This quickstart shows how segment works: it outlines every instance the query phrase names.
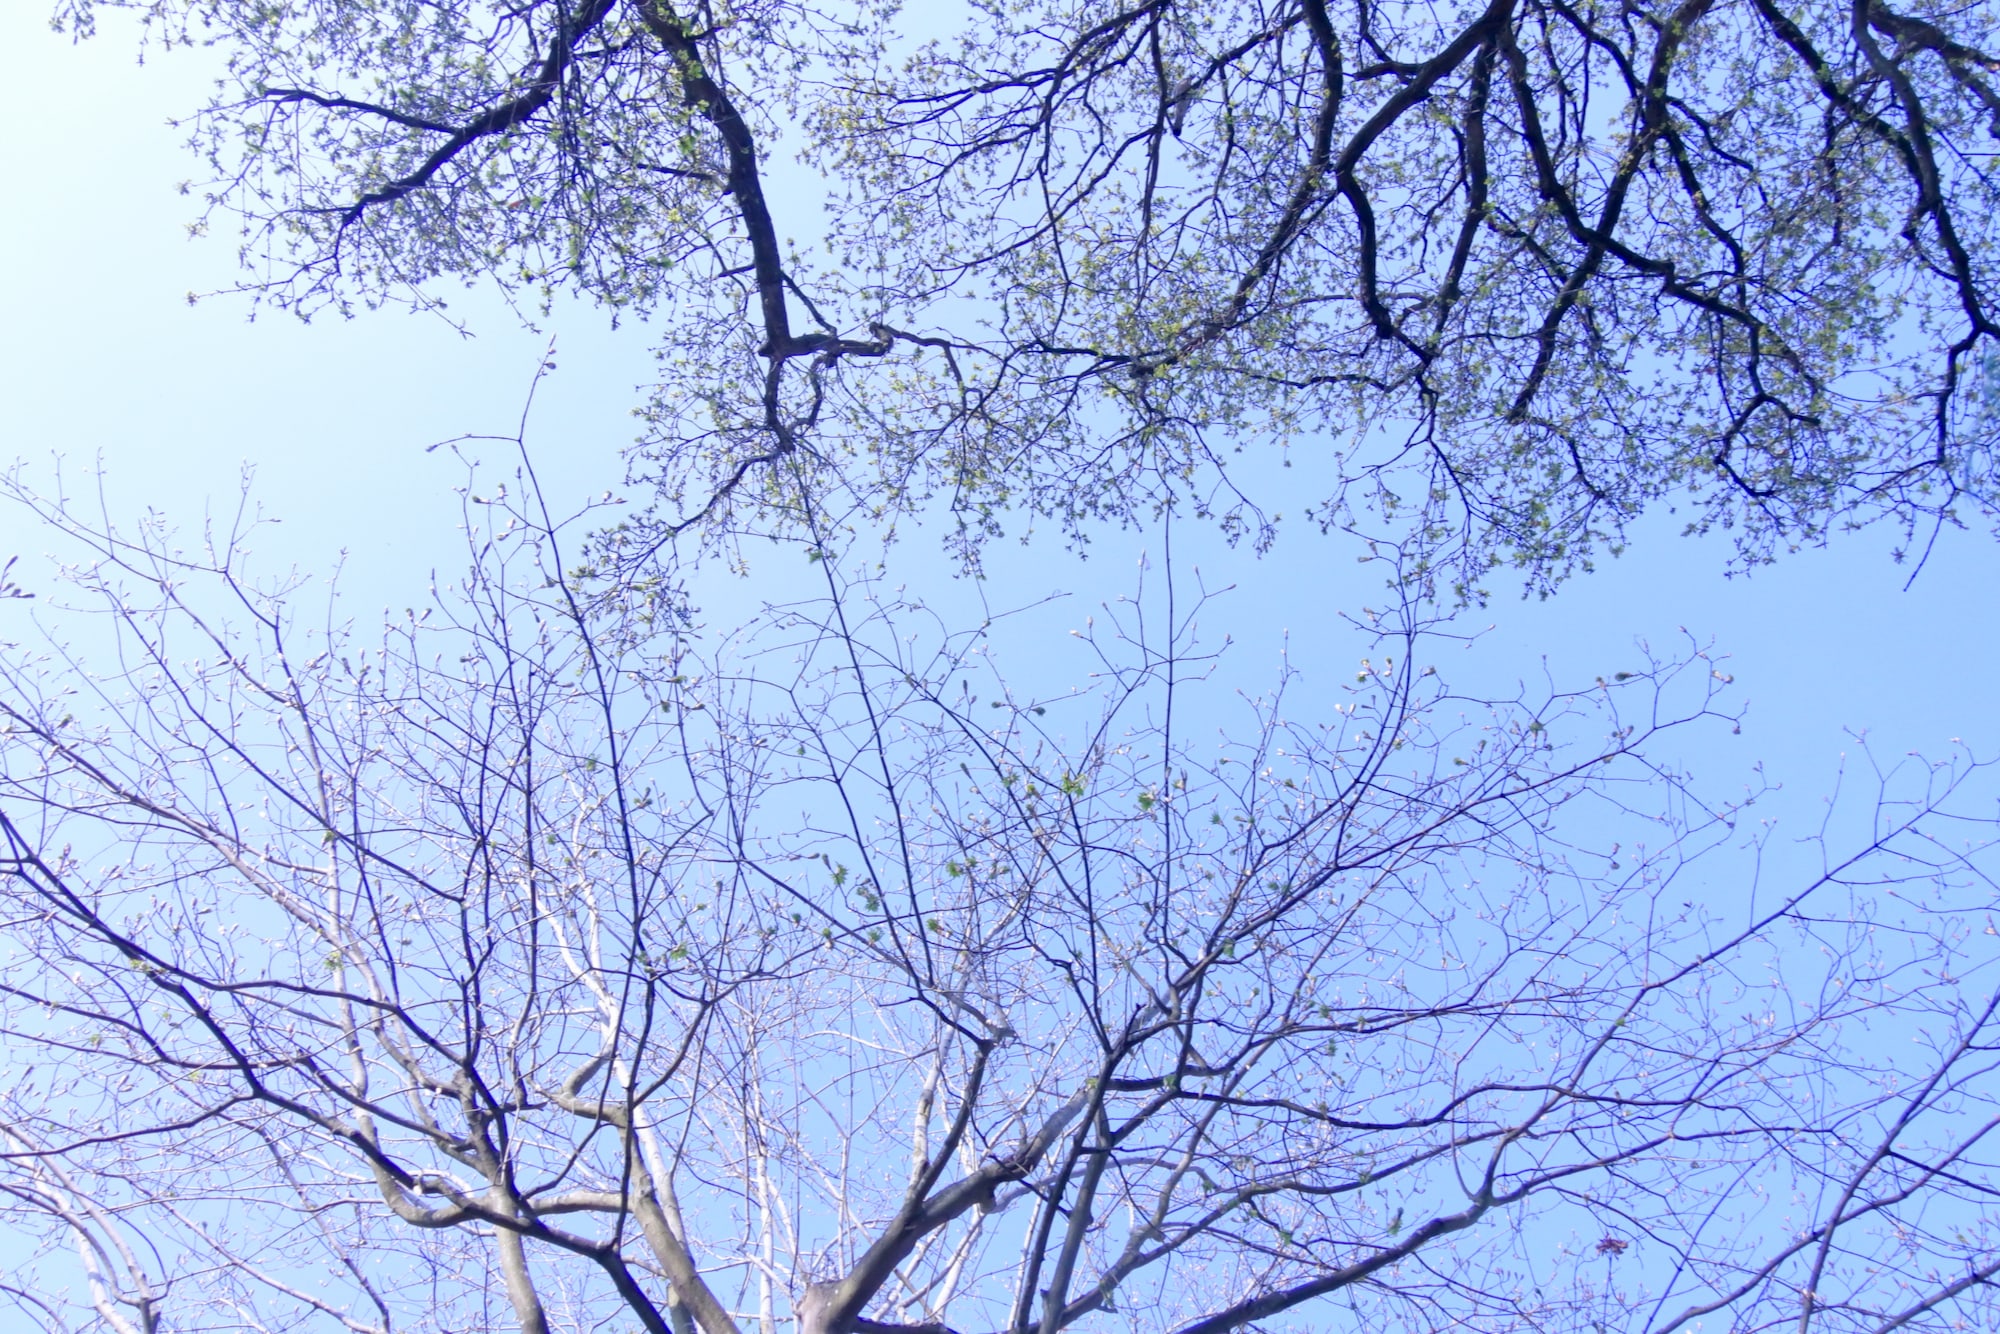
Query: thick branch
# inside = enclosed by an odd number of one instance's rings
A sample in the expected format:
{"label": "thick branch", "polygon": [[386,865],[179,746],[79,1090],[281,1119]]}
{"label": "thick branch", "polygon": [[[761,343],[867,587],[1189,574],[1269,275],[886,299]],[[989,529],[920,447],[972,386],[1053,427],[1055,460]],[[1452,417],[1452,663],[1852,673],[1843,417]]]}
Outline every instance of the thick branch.
{"label": "thick branch", "polygon": [[709,72],[686,23],[662,0],[635,0],[642,21],[677,63],[684,101],[706,119],[722,139],[728,163],[727,185],[745,227],[765,333],[764,353],[775,361],[817,346],[817,340],[801,344],[791,335],[784,294],[785,280],[780,248],[763,190],[755,137],[734,102]]}
{"label": "thick branch", "polygon": [[[549,51],[522,91],[451,132],[449,137],[418,169],[358,198],[343,214],[343,224],[357,223],[370,207],[398,200],[424,187],[468,145],[519,126],[541,111],[552,99],[573,59],[576,43],[602,22],[611,9],[612,0],[591,0],[552,35]],[[402,124],[424,129],[447,128],[341,98],[330,99],[286,90],[275,95],[278,101],[309,100],[321,105],[363,109]]]}
{"label": "thick branch", "polygon": [[1247,1299],[1181,1329],[1177,1334],[1222,1334],[1291,1309],[1303,1303],[1361,1281],[1384,1268],[1395,1265],[1438,1238],[1470,1227],[1491,1208],[1492,1201],[1481,1198],[1460,1213],[1434,1218],[1414,1230],[1405,1241],[1321,1277],[1251,1299]]}
{"label": "thick branch", "polygon": [[[1025,1178],[1034,1170],[1090,1099],[1087,1090],[1080,1090],[1053,1112],[1034,1133],[1020,1142],[1009,1156],[987,1162],[978,1170],[913,1207],[907,1206],[842,1280],[811,1285],[800,1304],[801,1334],[849,1334],[861,1327],[855,1323],[862,1310],[921,1239],[979,1205],[991,1205],[997,1186]],[[969,1087],[959,1117],[966,1118],[975,1087]],[[947,1155],[941,1151],[934,1163],[940,1165]]]}

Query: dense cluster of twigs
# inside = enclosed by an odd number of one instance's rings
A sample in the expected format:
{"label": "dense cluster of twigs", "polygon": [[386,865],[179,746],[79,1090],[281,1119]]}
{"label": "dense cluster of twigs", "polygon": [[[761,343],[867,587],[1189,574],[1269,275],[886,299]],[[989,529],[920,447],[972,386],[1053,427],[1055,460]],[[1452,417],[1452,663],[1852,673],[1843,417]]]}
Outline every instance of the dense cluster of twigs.
{"label": "dense cluster of twigs", "polygon": [[[587,607],[562,572],[562,527],[501,497],[472,511],[469,577],[376,638],[304,622],[297,587],[255,580],[230,535],[189,552],[152,527],[128,534],[16,493],[82,552],[56,602],[69,635],[0,657],[0,815],[6,944],[3,1210],[24,1233],[82,1253],[96,1310],[110,1328],[582,1329],[862,1331],[1265,1328],[1329,1295],[1383,1327],[1681,1330],[1708,1316],[1737,1327],[1948,1328],[1993,1316],[1991,855],[1980,768],[1963,761],[1883,772],[1865,835],[1783,885],[1730,860],[1738,808],[1710,808],[1644,753],[1664,733],[1710,721],[1721,675],[1698,653],[1542,700],[1456,697],[1423,665],[1440,630],[1391,616],[1344,688],[1316,673],[1243,700],[1193,637],[1206,601],[1157,578],[1070,641],[1091,688],[1039,695],[1009,673],[1001,622],[962,632],[824,558],[823,589],[710,642],[618,600]],[[46,1288],[13,1280],[16,1298],[61,1325]]]}

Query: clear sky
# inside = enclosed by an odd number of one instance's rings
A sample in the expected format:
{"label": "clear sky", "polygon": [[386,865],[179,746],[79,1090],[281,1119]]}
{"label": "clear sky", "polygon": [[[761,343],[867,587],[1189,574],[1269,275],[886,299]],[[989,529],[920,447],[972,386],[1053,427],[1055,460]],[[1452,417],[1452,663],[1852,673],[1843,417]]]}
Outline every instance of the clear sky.
{"label": "clear sky", "polygon": [[[138,64],[129,28],[107,13],[102,37],[79,47],[46,29],[46,0],[0,2],[0,48],[10,55],[0,89],[0,179],[11,205],[1,210],[0,467],[18,458],[47,486],[58,454],[77,481],[102,459],[114,517],[153,507],[192,527],[209,507],[234,507],[239,471],[251,466],[261,508],[280,523],[259,540],[265,563],[328,574],[337,566],[355,618],[419,603],[436,570],[450,578],[464,562],[457,495],[464,470],[437,441],[514,429],[534,371],[553,336],[559,368],[541,388],[529,438],[558,504],[615,487],[653,361],[649,330],[582,308],[559,309],[545,328],[529,329],[487,291],[446,293],[473,337],[437,318],[390,311],[304,323],[225,294],[190,304],[187,294],[229,287],[238,277],[230,236],[188,237],[196,205],[176,185],[202,172],[167,121],[202,102],[206,53],[169,53]],[[1492,606],[1465,614],[1465,631],[1491,626],[1468,651],[1439,665],[1463,691],[1575,687],[1636,665],[1643,641],[1670,653],[1689,636],[1722,654],[1747,720],[1739,736],[1719,726],[1673,744],[1707,790],[1726,796],[1752,782],[1754,765],[1786,790],[1763,808],[1780,819],[1778,866],[1788,838],[1817,828],[1816,808],[1861,731],[1882,759],[1917,750],[1940,758],[1961,742],[1981,758],[2000,754],[2000,543],[1983,532],[1945,534],[1917,579],[1889,559],[1891,532],[1848,535],[1745,577],[1725,578],[1727,541],[1681,539],[1664,515],[1644,527],[1630,551],[1544,601],[1523,601],[1497,578]],[[1279,647],[1338,681],[1363,646],[1337,628],[1339,612],[1382,601],[1381,576],[1348,543],[1295,530],[1265,558],[1218,549],[1211,534],[1176,535],[1211,585],[1236,584],[1204,630],[1238,641],[1232,668],[1252,692],[1268,681]],[[1045,682],[1088,669],[1060,628],[1131,588],[1135,559],[1161,537],[1108,534],[1080,564],[1055,541],[995,545],[986,589],[947,577],[930,536],[907,538],[899,557],[959,612],[1057,590],[1072,596],[1033,623],[1051,639],[1019,668]],[[717,571],[699,593],[713,625],[796,589],[805,564],[787,552],[734,577]],[[0,563],[17,554],[32,589],[46,542],[0,508]],[[1746,884],[1742,857],[1702,867],[1708,892],[1725,902]],[[0,640],[22,606],[0,603]],[[1850,821],[1836,843],[1863,832]]]}
{"label": "clear sky", "polygon": [[[205,55],[175,52],[137,65],[129,32],[110,14],[102,37],[79,48],[48,32],[37,0],[0,6],[0,37],[14,73],[0,84],[0,167],[12,205],[0,213],[7,318],[0,331],[0,457],[27,459],[43,478],[55,453],[76,473],[103,458],[115,513],[153,504],[191,524],[209,503],[231,503],[240,464],[255,465],[257,497],[284,525],[262,543],[269,559],[325,572],[344,550],[356,614],[420,595],[432,569],[457,567],[456,464],[426,446],[463,433],[510,429],[550,332],[560,337],[560,369],[543,391],[533,435],[545,472],[570,496],[614,485],[652,350],[643,326],[613,332],[595,311],[559,311],[550,331],[529,331],[485,292],[451,294],[477,336],[465,339],[440,320],[389,311],[304,325],[281,314],[250,321],[247,300],[224,295],[190,306],[186,294],[228,286],[235,274],[230,238],[187,239],[193,205],[175,186],[200,171],[166,120],[199,104]],[[1984,535],[1947,534],[1913,588],[1887,557],[1888,533],[1843,538],[1746,578],[1723,579],[1724,544],[1683,540],[1660,522],[1626,555],[1542,604],[1501,596],[1475,620],[1495,626],[1467,665],[1482,683],[1541,679],[1544,659],[1560,684],[1629,666],[1637,639],[1667,645],[1683,628],[1728,654],[1751,724],[1700,759],[1712,782],[1733,787],[1757,758],[1793,790],[1819,790],[1847,744],[1846,729],[1867,729],[1881,752],[1940,751],[1958,736],[1983,755],[1999,750],[2000,546]],[[1226,560],[1242,591],[1229,604],[1227,628],[1251,653],[1380,592],[1346,547],[1296,533],[1265,561]],[[1114,541],[1082,567],[1054,547],[997,549],[998,575],[1023,587],[1069,587],[1085,602],[1116,594],[1132,553]],[[708,595],[711,620],[763,596],[758,573]],[[0,557],[38,552],[35,534],[0,527]]]}

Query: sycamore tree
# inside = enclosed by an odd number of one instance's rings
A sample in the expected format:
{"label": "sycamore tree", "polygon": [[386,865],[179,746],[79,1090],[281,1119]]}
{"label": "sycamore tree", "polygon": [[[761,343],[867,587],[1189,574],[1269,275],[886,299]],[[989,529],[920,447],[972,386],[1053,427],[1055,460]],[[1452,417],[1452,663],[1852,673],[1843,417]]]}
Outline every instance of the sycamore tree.
{"label": "sycamore tree", "polygon": [[[1923,534],[1988,511],[1993,495],[2000,10],[1986,0],[1451,0],[1037,0],[900,7],[888,0],[441,0],[62,0],[58,24],[87,34],[105,9],[137,10],[149,42],[212,45],[225,66],[213,103],[188,111],[207,175],[191,186],[211,222],[239,232],[249,289],[300,313],[399,300],[437,306],[458,281],[494,282],[532,297],[572,289],[645,324],[663,364],[633,468],[661,501],[609,548],[631,562],[685,531],[802,525],[805,497],[875,517],[949,504],[966,557],[1004,525],[1142,520],[1176,487],[1240,532],[1266,538],[1282,507],[1321,525],[1392,527],[1424,553],[1414,572],[1460,586],[1507,562],[1541,588],[1610,547],[1649,506],[1734,530],[1746,561],[1873,519]],[[1304,467],[1279,489],[1269,464]]]}
{"label": "sycamore tree", "polygon": [[241,530],[179,540],[156,521],[126,530],[15,486],[9,510],[71,553],[67,565],[11,574],[0,666],[0,1215],[11,1238],[0,1290],[43,1329],[200,1330],[902,1334],[1319,1329],[1945,1331],[2000,1322],[1993,1133],[2000,1123],[1992,783],[1969,759],[1863,771],[1811,856],[1760,859],[1751,794],[1717,805],[1653,755],[1685,729],[1728,725],[1717,665],[1693,650],[1566,691],[1488,700],[1453,693],[1427,663],[1452,640],[1402,611],[1361,626],[1364,661],[1298,663],[1250,694],[1200,627],[1219,613],[1188,575],[1158,564],[1133,596],[1095,610],[1037,607],[955,628],[829,545],[812,550],[819,587],[710,634],[644,591],[586,601],[564,565],[572,539],[520,479],[468,504],[469,572],[420,608],[364,633],[247,561]]}

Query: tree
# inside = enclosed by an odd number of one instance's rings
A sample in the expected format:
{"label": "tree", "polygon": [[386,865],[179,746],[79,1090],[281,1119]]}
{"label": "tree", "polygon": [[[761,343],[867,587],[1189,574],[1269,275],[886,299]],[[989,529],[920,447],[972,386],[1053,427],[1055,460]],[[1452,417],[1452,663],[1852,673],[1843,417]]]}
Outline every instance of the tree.
{"label": "tree", "polygon": [[[804,503],[880,516],[949,503],[968,557],[1005,523],[1052,515],[1076,534],[1191,494],[1235,530],[1268,538],[1279,494],[1323,525],[1395,526],[1426,553],[1412,572],[1461,589],[1504,561],[1542,588],[1610,546],[1648,506],[1685,510],[1691,528],[1734,527],[1745,560],[1880,518],[1922,532],[1992,507],[1996,251],[1997,9],[1985,2],[1789,6],[1781,0],[1509,0],[1447,5],[1314,0],[1058,0],[921,9],[903,34],[891,2],[538,0],[506,5],[124,0],[159,41],[219,46],[228,72],[193,136],[213,169],[206,211],[240,223],[251,289],[301,312],[394,300],[441,306],[439,283],[462,277],[545,294],[572,289],[656,324],[664,370],[635,466],[663,501],[609,549],[633,561],[689,527],[799,526]],[[832,178],[830,219],[784,162],[795,150]],[[105,0],[63,0],[61,20],[87,33]],[[1281,453],[1309,474],[1279,491],[1265,465]]]}
{"label": "tree", "polygon": [[[13,487],[13,502],[78,549],[59,582],[22,574],[0,668],[0,906],[6,937],[0,1209],[86,1259],[103,1319],[149,1329],[578,1330],[920,1334],[951,1330],[1382,1328],[1938,1330],[1994,1324],[1995,957],[1992,811],[1985,770],[1965,759],[1876,772],[1866,836],[1786,885],[1729,856],[1752,824],[1646,755],[1679,729],[1716,723],[1720,670],[1698,651],[1540,700],[1457,697],[1425,664],[1445,630],[1390,613],[1359,671],[1292,670],[1261,695],[1236,698],[1197,630],[1209,600],[1168,565],[1081,629],[1090,688],[1039,693],[1008,669],[1010,643],[1046,653],[1036,609],[961,631],[812,547],[820,589],[723,635],[701,634],[669,589],[585,600],[564,559],[576,523],[551,520],[525,474],[467,502],[468,576],[375,638],[309,611],[299,581],[256,578],[237,527],[184,546],[156,521],[129,532]],[[68,1318],[51,1283],[10,1276],[7,1289],[50,1326]]]}

